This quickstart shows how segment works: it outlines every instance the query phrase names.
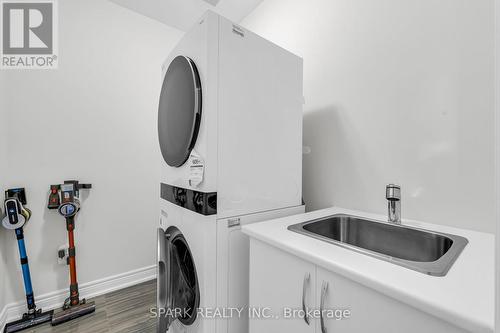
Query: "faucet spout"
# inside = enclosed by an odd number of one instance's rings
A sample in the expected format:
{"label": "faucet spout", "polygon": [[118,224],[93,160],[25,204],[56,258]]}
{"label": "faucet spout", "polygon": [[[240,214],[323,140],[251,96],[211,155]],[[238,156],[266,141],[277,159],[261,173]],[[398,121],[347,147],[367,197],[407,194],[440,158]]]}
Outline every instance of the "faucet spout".
{"label": "faucet spout", "polygon": [[388,221],[397,224],[401,224],[401,189],[400,185],[392,184],[386,185],[386,198],[388,201]]}

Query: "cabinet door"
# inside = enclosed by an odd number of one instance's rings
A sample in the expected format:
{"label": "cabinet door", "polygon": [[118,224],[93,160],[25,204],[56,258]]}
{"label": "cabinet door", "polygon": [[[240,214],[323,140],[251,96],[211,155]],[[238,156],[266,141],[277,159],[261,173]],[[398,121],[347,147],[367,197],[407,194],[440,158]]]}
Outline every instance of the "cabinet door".
{"label": "cabinet door", "polygon": [[323,269],[317,267],[317,295],[318,303],[323,312],[323,320],[317,320],[317,333],[350,333],[369,332],[398,333],[402,332],[409,333],[434,332],[447,333],[456,333],[464,331],[446,322],[369,288]]}
{"label": "cabinet door", "polygon": [[299,214],[304,212],[303,206],[269,212],[254,214],[233,218],[219,219],[217,225],[217,303],[220,308],[238,309],[245,308],[241,314],[229,316],[228,318],[219,318],[217,321],[217,333],[248,333],[249,324],[248,319],[249,291],[249,264],[250,238],[242,232],[242,227],[254,223],[295,214]]}
{"label": "cabinet door", "polygon": [[315,319],[303,316],[303,309],[313,307],[316,302],[315,293],[316,269],[314,265],[257,240],[251,238],[250,258],[250,333],[275,333],[279,332],[294,333],[315,333]]}

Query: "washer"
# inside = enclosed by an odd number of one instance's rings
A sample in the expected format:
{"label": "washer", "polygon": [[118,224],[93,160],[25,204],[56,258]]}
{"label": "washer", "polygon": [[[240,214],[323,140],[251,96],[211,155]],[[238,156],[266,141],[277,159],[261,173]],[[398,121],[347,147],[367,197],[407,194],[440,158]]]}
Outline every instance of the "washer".
{"label": "washer", "polygon": [[[217,316],[216,310],[240,309],[248,305],[248,263],[249,240],[241,232],[242,225],[304,212],[302,201],[302,59],[247,30],[212,12],[207,12],[184,37],[167,58],[162,68],[163,76],[158,115],[161,172],[160,189],[160,227],[158,231],[158,308],[164,315],[160,316],[157,332],[229,333],[244,333],[248,331],[247,310],[228,319]],[[192,311],[178,313],[179,308]]]}

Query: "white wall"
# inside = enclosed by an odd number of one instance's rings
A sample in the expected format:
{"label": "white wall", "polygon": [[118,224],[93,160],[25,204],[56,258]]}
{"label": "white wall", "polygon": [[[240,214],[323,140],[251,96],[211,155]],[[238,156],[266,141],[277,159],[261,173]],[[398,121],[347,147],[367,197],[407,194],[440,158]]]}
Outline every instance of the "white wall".
{"label": "white wall", "polygon": [[[38,295],[68,287],[68,267],[57,265],[57,248],[68,241],[64,220],[54,212],[46,209],[49,185],[73,178],[92,183],[94,187],[86,196],[81,213],[77,219],[76,242],[79,279],[79,284],[153,265],[156,261],[156,230],[158,223],[159,172],[157,163],[159,154],[156,128],[157,104],[161,82],[161,63],[181,36],[180,32],[106,1],[100,0],[59,0],[59,69],[51,71],[5,71],[0,73],[7,78],[8,114],[9,134],[11,138],[9,150],[11,165],[7,186],[26,186],[29,206],[33,211],[33,217],[25,231],[35,291]],[[10,269],[15,267],[15,271],[8,275],[7,301],[24,300],[14,236],[8,238],[6,252],[2,251]]]}
{"label": "white wall", "polygon": [[496,321],[496,332],[500,332],[500,0],[495,0],[495,39],[496,43],[495,62],[496,65],[495,76],[496,105],[495,112],[496,117],[495,122],[496,126],[495,130],[496,138],[495,142],[496,142],[496,196],[497,214],[496,219],[497,224],[496,251],[496,273],[497,271],[496,280],[496,309],[495,313],[497,314]]}
{"label": "white wall", "polygon": [[[7,140],[6,129],[6,107],[4,91],[5,87],[4,83],[5,79],[3,75],[0,75],[0,220],[3,216],[3,190],[6,178],[7,167],[6,154],[6,144]],[[6,253],[5,233],[0,230],[0,317],[5,305],[6,277],[6,266],[4,253]]]}
{"label": "white wall", "polygon": [[303,57],[305,69],[305,95],[304,144],[312,149],[311,153],[304,156],[304,195],[309,211],[333,205],[380,213],[386,213],[385,185],[392,182],[401,183],[403,190],[402,217],[494,233],[494,159],[493,96],[494,32],[493,1],[444,0],[440,1],[422,0],[266,0],[241,24]]}
{"label": "white wall", "polygon": [[[6,292],[6,265],[5,263],[2,255],[0,255],[0,316],[1,316],[3,311],[6,304],[6,296],[5,298]],[[0,235],[0,242],[3,244],[0,244],[0,253],[6,252],[5,251],[5,247],[4,242],[5,244],[5,240],[4,234]],[[2,323],[1,325],[0,323],[0,329],[1,327]],[[1,321],[1,317],[0,318]]]}
{"label": "white wall", "polygon": [[6,290],[7,268],[3,253],[7,252],[6,251],[5,240],[5,236],[4,234],[0,234],[0,327],[1,329],[2,312],[4,311],[6,303]]}

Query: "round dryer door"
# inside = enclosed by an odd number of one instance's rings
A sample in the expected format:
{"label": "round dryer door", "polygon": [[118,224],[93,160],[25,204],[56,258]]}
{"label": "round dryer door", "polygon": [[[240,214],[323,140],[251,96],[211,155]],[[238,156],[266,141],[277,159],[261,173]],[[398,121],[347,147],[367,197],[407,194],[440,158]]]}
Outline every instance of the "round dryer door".
{"label": "round dryer door", "polygon": [[196,142],[201,119],[202,103],[202,94],[200,77],[195,64],[190,58],[183,56],[177,56],[170,64],[165,75],[161,91],[158,115],[158,128],[160,148],[164,159],[169,166],[176,167],[180,167],[186,162]]}
{"label": "round dryer door", "polygon": [[159,332],[165,333],[169,328],[173,321],[178,320],[184,325],[188,326],[193,324],[197,318],[197,314],[200,303],[200,295],[199,286],[195,264],[190,250],[186,240],[180,230],[175,227],[169,227],[166,232],[159,228],[158,247],[159,254],[158,275],[158,281],[157,306],[160,314],[158,324]]}

